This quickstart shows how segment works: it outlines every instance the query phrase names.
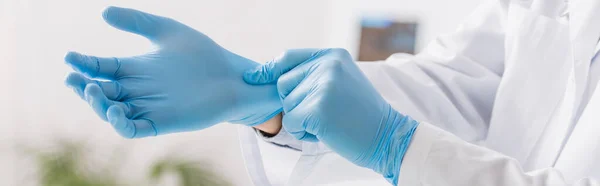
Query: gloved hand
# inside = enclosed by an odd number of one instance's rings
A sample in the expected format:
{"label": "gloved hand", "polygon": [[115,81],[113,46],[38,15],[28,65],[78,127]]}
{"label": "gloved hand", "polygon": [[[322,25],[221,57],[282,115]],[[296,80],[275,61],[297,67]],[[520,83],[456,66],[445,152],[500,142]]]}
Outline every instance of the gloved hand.
{"label": "gloved hand", "polygon": [[205,35],[174,20],[130,9],[110,7],[103,12],[103,19],[113,27],[146,37],[157,46],[156,50],[144,55],[120,58],[112,57],[107,58],[90,56],[69,52],[64,59],[79,73],[71,73],[65,82],[86,100],[101,118],[110,122],[119,134],[128,138],[135,138],[202,129],[221,122],[237,123],[252,126],[262,123],[281,112],[281,104],[278,98],[275,85],[259,87],[246,84],[242,78],[244,71],[260,64],[235,54],[223,48]]}
{"label": "gloved hand", "polygon": [[300,140],[316,141],[317,139],[342,156],[360,166],[370,168],[381,174],[391,182],[396,184],[403,156],[408,146],[413,133],[417,126],[418,122],[394,110],[379,94],[353,61],[347,51],[340,49],[327,49],[323,50],[309,49],[289,50],[283,57],[270,63],[246,72],[244,78],[247,83],[258,85],[268,85],[276,82],[285,114],[282,121],[284,129]]}

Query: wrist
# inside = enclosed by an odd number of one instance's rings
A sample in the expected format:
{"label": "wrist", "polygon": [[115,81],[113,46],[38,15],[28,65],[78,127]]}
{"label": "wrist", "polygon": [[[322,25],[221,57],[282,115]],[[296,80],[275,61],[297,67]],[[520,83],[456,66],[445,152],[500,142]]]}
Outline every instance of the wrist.
{"label": "wrist", "polygon": [[277,135],[280,131],[282,127],[282,116],[281,112],[265,122],[258,125],[254,126],[254,128],[259,130],[260,131],[266,136],[273,136]]}

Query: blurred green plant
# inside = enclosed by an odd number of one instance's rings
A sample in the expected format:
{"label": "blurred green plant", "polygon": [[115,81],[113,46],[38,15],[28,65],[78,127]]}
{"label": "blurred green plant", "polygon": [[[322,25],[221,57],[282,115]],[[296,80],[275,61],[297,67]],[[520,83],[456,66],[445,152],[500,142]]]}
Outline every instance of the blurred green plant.
{"label": "blurred green plant", "polygon": [[[61,141],[53,151],[47,152],[27,150],[29,154],[34,154],[35,159],[38,169],[39,184],[45,186],[107,186],[128,185],[119,181],[113,171],[115,167],[104,167],[105,169],[94,168],[93,170],[88,167],[91,163],[86,160],[87,152],[85,146],[77,143]],[[210,170],[200,162],[188,160],[181,158],[171,156],[158,160],[152,164],[147,178],[154,184],[158,184],[160,180],[168,174],[175,175],[178,179],[179,186],[204,186],[208,185],[215,186],[225,186],[229,184],[216,174]]]}
{"label": "blurred green plant", "polygon": [[202,168],[202,163],[198,162],[187,161],[176,158],[170,157],[161,160],[154,163],[151,169],[150,177],[156,181],[160,179],[165,173],[170,172],[174,173],[178,176],[180,185],[183,186],[204,186],[225,185],[229,185],[229,184],[209,170]]}
{"label": "blurred green plant", "polygon": [[41,185],[46,186],[115,186],[117,183],[113,176],[102,173],[90,173],[90,171],[85,170],[82,164],[83,146],[78,144],[61,142],[56,151],[40,153],[37,154],[36,159],[39,170],[39,180]]}

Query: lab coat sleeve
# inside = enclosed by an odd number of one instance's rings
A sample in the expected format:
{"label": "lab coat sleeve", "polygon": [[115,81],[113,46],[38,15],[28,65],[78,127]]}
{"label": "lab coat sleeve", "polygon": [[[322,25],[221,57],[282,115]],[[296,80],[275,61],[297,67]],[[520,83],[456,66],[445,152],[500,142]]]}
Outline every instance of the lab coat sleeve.
{"label": "lab coat sleeve", "polygon": [[466,142],[449,133],[427,123],[421,123],[414,134],[409,147],[403,159],[398,181],[398,185],[439,185],[456,186],[475,185],[498,186],[534,186],[556,185],[595,186],[600,185],[597,180],[587,178],[581,179],[573,183],[567,183],[559,170],[552,168],[528,172],[524,172],[517,161],[492,150]]}
{"label": "lab coat sleeve", "polygon": [[397,110],[418,120],[437,124],[437,126],[452,133],[469,142],[481,141],[486,135],[491,115],[495,94],[500,82],[504,67],[504,26],[507,3],[503,0],[491,0],[479,6],[472,15],[467,18],[455,32],[439,37],[428,45],[423,51],[416,55],[402,54],[394,54],[384,61],[378,62],[358,62],[359,67],[370,80],[382,96]]}

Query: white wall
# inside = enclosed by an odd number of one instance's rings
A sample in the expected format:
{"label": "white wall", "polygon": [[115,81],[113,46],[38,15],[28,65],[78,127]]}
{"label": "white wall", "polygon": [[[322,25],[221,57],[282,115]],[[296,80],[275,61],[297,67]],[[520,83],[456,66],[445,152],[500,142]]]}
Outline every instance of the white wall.
{"label": "white wall", "polygon": [[174,18],[205,33],[228,49],[258,61],[266,61],[285,49],[303,47],[343,47],[355,51],[358,34],[358,16],[364,14],[390,14],[400,17],[414,17],[421,21],[418,46],[422,46],[435,35],[452,30],[456,25],[475,5],[478,0],[457,0],[453,1],[433,0],[314,0],[292,1],[268,0],[222,0],[218,1],[186,0],[161,1],[155,0],[105,1],[57,0],[53,1],[39,0],[0,0],[0,60],[0,105],[0,141],[0,185],[29,185],[33,170],[27,160],[14,151],[14,144],[25,144],[43,146],[53,139],[59,138],[86,142],[93,145],[95,151],[106,154],[116,147],[121,147],[129,150],[128,161],[119,172],[123,175],[138,180],[143,178],[135,176],[145,174],[147,163],[170,152],[206,160],[235,185],[248,185],[249,180],[243,167],[235,127],[228,124],[220,125],[201,131],[136,140],[124,140],[114,133],[111,127],[97,118],[88,106],[63,85],[64,76],[72,70],[63,63],[63,55],[70,50],[101,56],[120,56],[140,54],[150,49],[149,43],[143,38],[116,30],[103,23],[101,12],[107,5],[126,6]]}
{"label": "white wall", "polygon": [[13,94],[12,95],[13,90],[11,86],[14,79],[14,72],[16,61],[16,49],[14,45],[16,43],[15,30],[16,30],[15,25],[16,17],[14,9],[12,9],[12,2],[4,1],[0,1],[0,166],[0,176],[0,185],[10,185],[12,178],[15,177],[13,169],[12,168],[16,165],[12,161],[15,157],[10,149],[13,143],[14,134],[13,129],[15,126],[13,123],[13,114],[9,108],[15,103],[12,98]]}

